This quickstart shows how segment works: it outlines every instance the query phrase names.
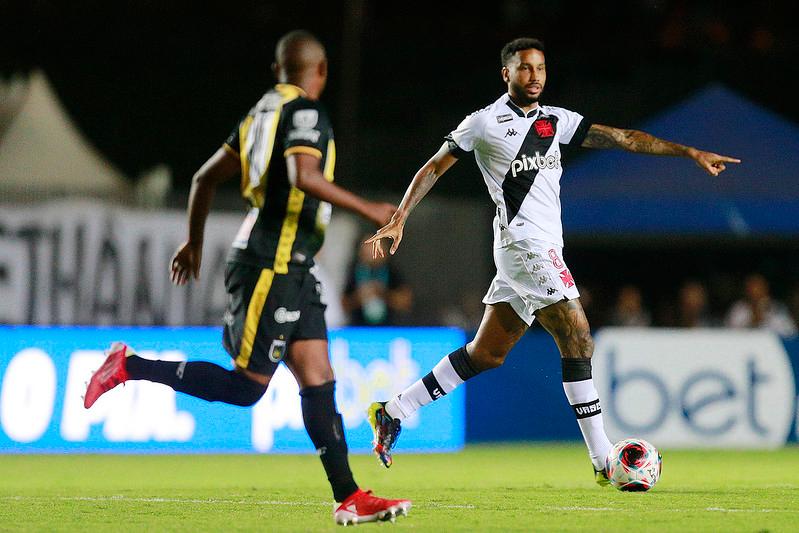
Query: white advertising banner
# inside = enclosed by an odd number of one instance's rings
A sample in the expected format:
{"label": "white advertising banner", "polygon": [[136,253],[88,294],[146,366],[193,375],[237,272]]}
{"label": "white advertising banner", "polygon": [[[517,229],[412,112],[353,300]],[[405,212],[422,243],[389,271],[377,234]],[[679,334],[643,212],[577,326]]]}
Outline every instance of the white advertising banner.
{"label": "white advertising banner", "polygon": [[[211,213],[206,225],[201,275],[199,281],[192,280],[187,287],[176,287],[169,282],[168,269],[170,258],[187,234],[187,219],[184,211],[145,211],[87,202],[69,201],[0,209],[0,323],[52,325],[70,324],[101,325],[183,325],[216,324],[220,322],[226,301],[223,279],[226,257],[233,239],[244,217],[244,213]],[[328,230],[329,238],[348,244],[323,250],[318,260],[329,306],[328,321],[332,327],[341,323],[337,289],[344,281],[328,274],[344,272],[352,255],[350,243],[355,239],[355,227],[349,219],[334,218]]]}
{"label": "white advertising banner", "polygon": [[776,335],[765,331],[620,329],[606,328],[597,335],[593,366],[594,380],[602,401],[602,410],[607,431],[612,440],[633,436],[645,438],[659,447],[685,447],[774,448],[784,445],[795,417],[796,395],[792,365],[782,343]]}

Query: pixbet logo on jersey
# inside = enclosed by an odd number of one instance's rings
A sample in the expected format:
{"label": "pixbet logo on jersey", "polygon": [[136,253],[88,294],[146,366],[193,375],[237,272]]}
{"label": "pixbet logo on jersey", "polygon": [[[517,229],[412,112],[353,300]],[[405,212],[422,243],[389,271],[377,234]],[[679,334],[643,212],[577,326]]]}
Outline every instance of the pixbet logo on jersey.
{"label": "pixbet logo on jersey", "polygon": [[524,154],[511,162],[511,172],[513,177],[516,177],[519,172],[534,170],[540,170],[545,168],[556,169],[560,168],[560,155],[559,151],[547,156],[542,156],[537,150],[534,156],[528,156]]}

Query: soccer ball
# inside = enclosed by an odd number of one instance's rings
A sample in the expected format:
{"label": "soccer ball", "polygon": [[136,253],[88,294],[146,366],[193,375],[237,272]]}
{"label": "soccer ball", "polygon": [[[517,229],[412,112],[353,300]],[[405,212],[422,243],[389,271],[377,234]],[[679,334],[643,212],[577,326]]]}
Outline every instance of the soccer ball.
{"label": "soccer ball", "polygon": [[611,449],[606,459],[606,471],[610,482],[613,486],[622,491],[646,491],[652,488],[658,481],[661,471],[661,455],[653,445],[643,439],[629,438],[617,442]]}

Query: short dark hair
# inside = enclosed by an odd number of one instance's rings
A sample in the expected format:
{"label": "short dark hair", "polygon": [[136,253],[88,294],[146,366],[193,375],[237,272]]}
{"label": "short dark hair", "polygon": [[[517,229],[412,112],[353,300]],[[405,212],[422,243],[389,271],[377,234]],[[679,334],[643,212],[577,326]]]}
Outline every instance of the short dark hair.
{"label": "short dark hair", "polygon": [[530,49],[536,49],[544,53],[544,45],[542,41],[535,38],[523,37],[512,40],[503,46],[501,53],[501,58],[502,66],[506,66],[513,55],[518,51]]}

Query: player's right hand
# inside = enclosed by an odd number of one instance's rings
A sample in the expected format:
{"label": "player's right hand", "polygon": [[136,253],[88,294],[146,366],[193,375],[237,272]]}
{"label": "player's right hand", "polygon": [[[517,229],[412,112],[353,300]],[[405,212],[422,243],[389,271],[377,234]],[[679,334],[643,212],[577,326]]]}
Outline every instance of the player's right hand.
{"label": "player's right hand", "polygon": [[386,257],[381,243],[382,239],[389,238],[393,240],[390,250],[390,254],[394,254],[398,248],[403,236],[404,223],[404,219],[400,218],[395,215],[386,225],[381,228],[371,237],[364,242],[364,244],[372,244],[373,258]]}
{"label": "player's right hand", "polygon": [[199,279],[199,275],[202,253],[202,244],[194,243],[187,241],[182,244],[176,251],[170,264],[170,278],[172,282],[177,285],[183,285],[188,282],[189,276],[193,276],[195,280]]}

